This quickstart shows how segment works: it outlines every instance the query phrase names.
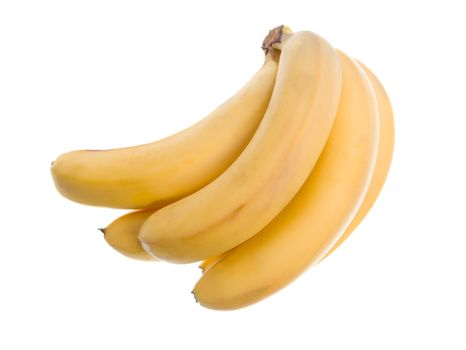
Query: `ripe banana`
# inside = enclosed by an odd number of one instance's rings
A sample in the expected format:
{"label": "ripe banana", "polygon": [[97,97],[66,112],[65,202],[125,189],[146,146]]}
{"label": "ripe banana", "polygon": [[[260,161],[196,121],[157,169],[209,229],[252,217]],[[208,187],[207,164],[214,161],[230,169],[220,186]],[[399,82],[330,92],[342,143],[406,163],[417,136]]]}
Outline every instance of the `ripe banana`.
{"label": "ripe banana", "polygon": [[269,106],[261,123],[251,141],[240,156],[224,173],[211,183],[197,192],[157,211],[143,224],[139,237],[145,250],[162,259],[179,263],[193,262],[217,255],[234,247],[251,237],[262,229],[284,208],[297,192],[310,173],[322,150],[330,132],[336,113],[340,94],[341,80],[340,64],[336,52],[325,40],[310,32],[299,32],[293,34],[281,44],[281,53],[275,86]]}
{"label": "ripe banana", "polygon": [[103,229],[100,229],[104,234],[105,239],[109,245],[122,254],[133,259],[144,260],[158,260],[149,254],[142,248],[138,239],[138,234],[141,227],[148,217],[154,213],[150,210],[142,210],[140,211],[135,211],[124,215],[113,221],[110,225]]}
{"label": "ripe banana", "polygon": [[51,171],[57,189],[64,196],[74,201],[91,205],[130,209],[143,208],[158,208],[196,191],[206,185],[217,177],[237,158],[253,136],[267,108],[272,92],[276,77],[278,53],[274,51],[266,55],[264,64],[246,85],[231,98],[198,123],[174,135],[153,143],[132,147],[101,151],[77,151],[63,154],[52,164]]}
{"label": "ripe banana", "polygon": [[200,265],[203,275],[194,287],[193,294],[202,305],[214,309],[236,309],[252,304],[269,296],[285,286],[307,269],[323,260],[343,243],[371,209],[383,186],[392,160],[394,141],[394,120],[389,98],[377,77],[366,67],[331,47],[324,39],[310,32],[291,33],[288,27],[280,26],[270,31],[262,45],[266,54],[264,64],[241,90],[199,122],[176,134],[155,142],[137,146],[100,151],[83,150],[63,154],[52,163],[51,172],[58,191],[67,198],[85,204],[118,208],[141,209],[119,217],[102,231],[108,244],[127,257],[147,261],[160,259],[178,263],[186,263],[203,260]]}
{"label": "ripe banana", "polygon": [[377,152],[379,132],[376,97],[368,79],[361,68],[343,53],[338,53],[342,65],[343,83],[337,116],[329,138],[315,168],[295,198],[272,222],[256,235],[241,245],[235,248],[225,257],[215,264],[200,278],[193,291],[196,300],[204,306],[215,309],[233,309],[243,307],[261,300],[288,284],[309,266],[317,263],[344,231],[351,221],[365,196],[374,167]]}
{"label": "ripe banana", "polygon": [[[138,210],[126,214],[118,218],[105,228],[99,229],[104,235],[105,239],[109,245],[123,255],[133,259],[147,261],[158,261],[158,259],[149,254],[142,248],[138,239],[138,234],[142,225],[149,216],[153,214],[153,210]],[[204,272],[227,254],[226,253],[221,255],[204,260],[199,266],[203,272]]]}
{"label": "ripe banana", "polygon": [[385,182],[390,167],[393,154],[394,144],[394,121],[392,107],[388,95],[380,81],[373,72],[360,62],[356,62],[362,67],[369,79],[374,89],[378,105],[380,132],[378,152],[373,175],[370,183],[369,188],[360,208],[349,226],[344,233],[322,260],[335,251],[348,237],[360,223],[364,218],[372,207],[378,196]]}

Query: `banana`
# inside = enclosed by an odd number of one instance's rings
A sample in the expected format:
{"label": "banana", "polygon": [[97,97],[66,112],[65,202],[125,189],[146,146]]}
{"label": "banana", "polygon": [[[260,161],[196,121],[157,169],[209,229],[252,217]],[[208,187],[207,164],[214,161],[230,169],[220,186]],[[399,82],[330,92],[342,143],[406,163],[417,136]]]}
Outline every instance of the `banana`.
{"label": "banana", "polygon": [[70,152],[62,155],[52,163],[51,171],[56,187],[61,194],[71,200],[85,204],[99,206],[134,209],[141,208],[158,208],[196,191],[206,185],[220,175],[239,155],[253,136],[267,108],[275,82],[278,58],[278,52],[271,52],[266,55],[264,64],[246,85],[231,98],[198,123],[174,135],[152,143],[132,147],[101,151],[91,151],[87,150]]}
{"label": "banana", "polygon": [[[138,234],[142,225],[149,216],[153,214],[153,210],[137,210],[121,216],[115,220],[105,228],[98,229],[104,234],[105,239],[109,245],[123,255],[133,259],[147,261],[158,261],[160,260],[149,254],[142,248],[138,239]],[[204,272],[227,254],[226,253],[219,256],[209,258],[203,261],[199,266],[203,272]]]}
{"label": "banana", "polygon": [[103,229],[98,229],[104,233],[104,237],[109,245],[122,254],[133,259],[144,260],[158,260],[149,254],[142,248],[138,239],[138,234],[141,227],[147,218],[154,212],[150,210],[142,210],[140,211],[135,211],[124,215],[113,221],[110,225]]}
{"label": "banana", "polygon": [[287,285],[308,267],[318,262],[327,252],[351,222],[366,193],[374,167],[378,145],[379,129],[376,97],[368,79],[362,70],[349,58],[340,51],[339,55],[342,66],[343,82],[340,102],[336,119],[327,143],[315,168],[295,198],[272,222],[256,235],[241,245],[233,249],[228,255],[212,266],[198,281],[193,291],[195,298],[203,306],[214,309],[236,309],[252,304],[270,295]]}
{"label": "banana", "polygon": [[380,127],[380,133],[378,153],[374,171],[367,193],[357,213],[349,226],[343,234],[327,254],[322,260],[335,251],[348,237],[360,223],[364,218],[372,207],[374,203],[379,195],[384,184],[391,164],[394,146],[394,123],[393,112],[388,95],[380,81],[373,72],[360,62],[356,62],[362,67],[369,79],[374,89],[378,104],[378,108]]}
{"label": "banana", "polygon": [[139,235],[144,249],[161,259],[179,263],[193,262],[223,253],[250,238],[268,224],[293,198],[312,170],[324,146],[334,121],[340,95],[341,73],[338,57],[335,51],[325,40],[310,32],[298,32],[289,36],[280,44],[276,43],[272,46],[281,50],[276,82],[269,105],[263,119],[251,141],[235,162],[219,177],[197,192],[159,210],[146,220]]}

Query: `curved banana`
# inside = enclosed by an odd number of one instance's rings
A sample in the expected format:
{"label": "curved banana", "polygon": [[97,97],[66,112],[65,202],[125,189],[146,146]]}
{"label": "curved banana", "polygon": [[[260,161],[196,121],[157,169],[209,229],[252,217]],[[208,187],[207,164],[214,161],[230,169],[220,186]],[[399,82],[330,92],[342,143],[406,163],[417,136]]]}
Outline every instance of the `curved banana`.
{"label": "curved banana", "polygon": [[276,76],[278,55],[275,51],[266,55],[264,64],[248,83],[232,97],[198,123],[176,134],[153,143],[132,147],[101,151],[75,151],[61,155],[52,165],[51,170],[56,187],[61,194],[71,200],[85,204],[108,207],[133,209],[142,208],[158,208],[196,191],[215,179],[236,159],[249,142],[257,128],[267,108],[272,92]]}
{"label": "curved banana", "polygon": [[393,112],[388,95],[380,81],[373,72],[360,62],[356,62],[362,67],[369,79],[374,89],[377,100],[378,106],[380,130],[379,147],[373,175],[370,183],[369,188],[360,208],[347,229],[327,254],[322,260],[335,251],[348,237],[360,223],[364,218],[372,207],[374,203],[379,195],[384,184],[391,164],[394,146],[394,123]]}
{"label": "curved banana", "polygon": [[[113,248],[123,255],[133,259],[149,261],[157,261],[159,260],[145,251],[142,247],[138,238],[139,231],[144,223],[154,212],[153,210],[148,209],[144,210],[138,210],[127,213],[117,218],[105,228],[99,228],[108,244]],[[225,256],[228,252],[208,258],[200,263],[199,267],[203,273]]]}
{"label": "curved banana", "polygon": [[336,113],[340,94],[341,80],[340,64],[336,52],[325,40],[310,32],[299,32],[292,35],[281,44],[281,53],[275,86],[269,106],[260,125],[248,146],[234,163],[221,175],[208,185],[197,192],[157,211],[143,224],[139,237],[145,250],[162,259],[180,263],[193,262],[223,253],[250,238],[270,222],[292,199],[309,175],[321,152],[330,132]]}
{"label": "curved banana", "polygon": [[104,234],[105,239],[109,245],[122,254],[133,259],[144,260],[158,260],[149,254],[142,248],[138,239],[138,234],[141,227],[148,217],[154,213],[150,210],[142,210],[140,211],[135,211],[124,215],[113,221],[110,225],[103,229],[100,229]]}
{"label": "curved banana", "polygon": [[[105,239],[109,245],[123,255],[133,259],[148,261],[158,261],[160,260],[149,254],[142,248],[138,238],[138,234],[143,224],[149,216],[153,214],[154,210],[137,210],[121,216],[115,220],[105,228],[99,229],[104,235]],[[226,253],[219,256],[209,258],[201,262],[199,266],[203,272],[204,272],[227,254]]]}
{"label": "curved banana", "polygon": [[214,265],[200,278],[193,291],[196,300],[206,307],[216,309],[234,309],[246,306],[265,298],[285,286],[311,265],[317,263],[343,232],[354,216],[362,201],[367,190],[374,166],[378,144],[378,118],[375,94],[364,72],[346,55],[339,53],[342,66],[343,80],[341,98],[337,116],[328,141],[316,166],[300,191],[287,207],[267,226],[259,233],[241,245],[235,248],[225,257]]}

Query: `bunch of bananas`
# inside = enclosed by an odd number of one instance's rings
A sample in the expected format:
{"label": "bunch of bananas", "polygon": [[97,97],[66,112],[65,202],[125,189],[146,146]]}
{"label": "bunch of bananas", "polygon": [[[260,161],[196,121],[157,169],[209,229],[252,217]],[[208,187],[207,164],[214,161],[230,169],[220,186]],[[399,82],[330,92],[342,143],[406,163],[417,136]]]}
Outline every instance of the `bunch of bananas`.
{"label": "bunch of bananas", "polygon": [[263,43],[265,62],[249,82],[232,97],[195,125],[169,137],[152,143],[133,147],[101,151],[75,151],[60,156],[52,165],[51,170],[56,187],[63,196],[84,204],[117,208],[138,209],[119,218],[102,230],[108,243],[117,250],[131,258],[186,263],[200,261],[203,274],[193,290],[196,300],[205,307],[216,309],[236,309],[257,302],[285,286],[307,268],[316,264],[338,247],[364,218],[378,196],[387,175],[392,157],[394,137],[393,115],[388,97],[381,84],[371,71],[332,46],[320,36],[308,31],[293,33],[284,25],[270,31]]}

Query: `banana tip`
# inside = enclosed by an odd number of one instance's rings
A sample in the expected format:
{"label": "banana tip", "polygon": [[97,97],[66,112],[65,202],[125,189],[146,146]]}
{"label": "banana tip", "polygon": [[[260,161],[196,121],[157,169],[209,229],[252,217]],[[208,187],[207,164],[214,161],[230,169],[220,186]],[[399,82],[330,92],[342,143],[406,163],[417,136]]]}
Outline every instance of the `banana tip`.
{"label": "banana tip", "polygon": [[198,298],[197,300],[196,295],[193,289],[191,292],[191,294],[192,294],[194,298],[196,303],[199,303]]}

